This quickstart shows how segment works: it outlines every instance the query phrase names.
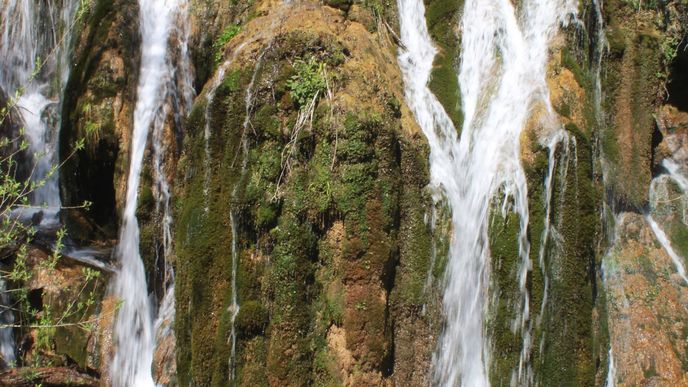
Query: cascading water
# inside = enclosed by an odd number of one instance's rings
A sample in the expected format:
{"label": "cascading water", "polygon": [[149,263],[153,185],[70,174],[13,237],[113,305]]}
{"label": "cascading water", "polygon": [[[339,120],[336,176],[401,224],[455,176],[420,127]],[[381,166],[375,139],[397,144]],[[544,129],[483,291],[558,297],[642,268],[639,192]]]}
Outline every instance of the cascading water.
{"label": "cascading water", "polygon": [[616,371],[612,348],[610,347],[609,351],[608,352],[608,371],[605,386],[608,387],[615,387],[616,385]]}
{"label": "cascading water", "polygon": [[114,281],[111,291],[124,302],[117,314],[114,328],[115,344],[115,354],[109,371],[114,386],[154,386],[151,370],[154,342],[151,309],[144,270],[139,251],[139,229],[136,217],[137,199],[144,153],[149,131],[152,125],[155,133],[159,125],[163,125],[168,112],[165,103],[171,93],[170,89],[174,84],[174,66],[169,57],[168,44],[170,33],[174,26],[174,15],[187,3],[183,0],[140,0],[140,29],[142,37],[141,50],[142,54],[132,139],[126,201],[119,241],[116,253],[121,263],[121,268]]}
{"label": "cascading water", "polygon": [[[230,381],[235,384],[236,382],[236,346],[237,340],[236,321],[240,308],[237,291],[237,273],[239,257],[238,252],[238,226],[234,210],[230,210],[230,219],[232,238],[231,252],[232,256],[231,293],[231,303],[228,310],[230,314],[230,336],[229,338],[231,350],[229,361],[229,371]],[[249,152],[247,132],[251,123],[251,117],[252,113],[255,84],[265,54],[271,48],[272,40],[258,57],[252,77],[247,89],[245,100],[245,118],[242,125],[242,141],[241,143],[243,152],[241,173],[239,183],[245,177],[248,165],[248,150]],[[235,202],[239,200],[238,195],[240,184],[236,184],[232,192],[232,197]]]}
{"label": "cascading water", "polygon": [[[684,263],[685,259],[679,255],[673,247],[669,238],[663,229],[657,222],[654,217],[653,211],[657,210],[661,203],[667,203],[673,200],[669,198],[668,189],[669,182],[674,182],[680,192],[680,197],[678,197],[682,202],[681,221],[685,222],[685,207],[688,184],[688,180],[682,172],[680,164],[670,157],[662,161],[662,165],[666,172],[654,178],[650,185],[649,197],[650,201],[650,210],[646,213],[645,218],[653,233],[675,265],[677,272],[686,284],[688,284],[688,280]],[[681,149],[672,156],[675,157],[686,157]]]}
{"label": "cascading water", "polygon": [[432,45],[425,21],[423,3],[417,0],[399,0],[401,39],[405,49],[399,56],[399,63],[404,77],[406,99],[429,143],[432,184],[442,190],[452,209],[453,232],[446,275],[447,284],[443,302],[447,321],[434,362],[434,382],[443,385],[488,385],[489,347],[486,343],[483,326],[488,284],[489,251],[488,222],[491,198],[501,190],[513,200],[513,209],[520,217],[519,254],[522,260],[519,282],[522,295],[519,320],[514,322],[523,337],[523,352],[517,372],[518,382],[525,382],[530,339],[526,326],[529,316],[529,301],[525,286],[526,276],[529,266],[529,246],[527,238],[528,210],[526,181],[520,162],[520,136],[533,103],[542,102],[550,115],[552,110],[545,81],[545,69],[549,43],[561,23],[566,23],[576,10],[576,1],[558,1],[528,0],[523,2],[520,14],[509,0],[470,0],[465,3],[462,26],[462,58],[459,76],[465,118],[460,143],[450,119],[427,87],[436,50]]}
{"label": "cascading water", "polygon": [[[70,67],[67,63],[72,31],[79,2],[75,0],[67,0],[58,8],[51,2],[36,3],[29,0],[2,0],[3,9],[0,14],[0,87],[16,104],[14,109],[21,117],[29,151],[33,158],[30,179],[38,185],[31,195],[32,208],[19,210],[17,216],[29,217],[38,212],[43,214],[39,227],[51,228],[58,225],[58,213],[61,207],[56,169],[58,144],[59,110]],[[12,328],[1,328],[0,333],[0,353],[6,364],[12,364],[15,359]],[[10,300],[4,280],[0,280],[0,304],[9,306]],[[4,324],[12,324],[15,319],[10,309],[0,312],[0,321]]]}
{"label": "cascading water", "polygon": [[672,247],[668,237],[662,229],[653,218],[651,215],[647,214],[646,216],[646,220],[650,226],[651,229],[656,238],[660,243],[671,259],[676,267],[678,273],[685,283],[688,285],[688,277],[686,277],[686,272],[685,267],[683,263],[683,258],[678,255]]}
{"label": "cascading water", "polygon": [[21,217],[29,217],[40,210],[43,214],[41,226],[56,226],[59,222],[57,216],[61,206],[56,169],[57,159],[59,117],[58,112],[64,87],[69,73],[69,65],[66,64],[70,43],[71,32],[79,2],[74,0],[65,1],[59,9],[50,2],[37,4],[28,0],[3,0],[4,8],[0,17],[0,88],[12,98],[16,98],[16,110],[21,115],[23,128],[29,145],[28,150],[34,158],[30,177],[33,182],[39,183],[31,195],[31,203],[35,208],[22,210]]}
{"label": "cascading water", "polygon": [[[176,9],[176,27],[171,35],[176,35],[177,47],[179,51],[176,56],[178,63],[169,64],[174,71],[174,87],[168,87],[166,91],[168,100],[163,111],[157,118],[153,126],[153,143],[156,208],[155,209],[161,224],[160,236],[163,262],[162,266],[163,274],[162,285],[165,290],[158,313],[153,325],[154,329],[156,351],[159,344],[165,342],[168,337],[174,337],[174,331],[172,327],[175,316],[175,290],[174,271],[171,265],[173,219],[170,206],[171,190],[166,171],[165,156],[168,152],[164,134],[166,121],[170,107],[174,107],[172,129],[180,128],[184,119],[191,108],[195,92],[192,83],[192,68],[188,44],[190,31],[189,20],[189,8],[187,2],[181,1]],[[156,267],[160,266],[156,259]]]}

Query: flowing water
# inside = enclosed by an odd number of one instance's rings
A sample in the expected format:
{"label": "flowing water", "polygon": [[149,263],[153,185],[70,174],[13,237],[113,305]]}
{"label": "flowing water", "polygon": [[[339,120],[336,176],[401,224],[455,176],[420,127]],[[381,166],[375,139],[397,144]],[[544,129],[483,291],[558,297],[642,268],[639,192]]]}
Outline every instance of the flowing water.
{"label": "flowing water", "polygon": [[212,169],[210,164],[211,160],[210,140],[212,135],[211,120],[211,106],[218,88],[224,79],[225,73],[236,57],[241,51],[246,44],[246,42],[235,49],[230,58],[223,62],[219,67],[210,83],[210,86],[205,95],[204,126],[204,188],[203,188],[205,208],[204,209],[206,213],[209,211],[209,192]]}
{"label": "flowing water", "polygon": [[[67,62],[71,45],[71,35],[79,2],[75,0],[68,0],[56,5],[53,1],[36,2],[28,0],[0,0],[2,7],[0,14],[0,89],[16,102],[15,110],[21,118],[29,153],[33,159],[29,161],[30,178],[38,187],[29,195],[32,207],[19,210],[16,214],[24,219],[40,211],[43,215],[39,227],[52,228],[59,224],[58,215],[61,206],[56,169],[60,120],[59,114],[63,94],[70,68]],[[12,329],[4,328],[0,330],[0,353],[6,363],[11,364],[15,359]],[[6,285],[3,280],[0,286],[0,305],[10,305],[10,298],[6,291]],[[15,320],[10,309],[0,312],[1,323],[10,324]]]}
{"label": "flowing water", "polygon": [[[602,281],[606,292],[611,292],[610,283],[620,283],[618,269],[615,269],[616,265],[614,256],[618,250],[619,245],[622,237],[621,233],[627,213],[621,213],[619,214],[611,214],[610,221],[614,226],[608,236],[608,248],[602,260],[601,267]],[[610,344],[608,352],[608,367],[605,385],[607,387],[614,387],[617,385],[616,380],[616,364],[613,355],[613,337],[610,337]],[[620,292],[622,295],[624,305],[628,306],[628,302],[624,294],[623,287]]]}
{"label": "flowing water", "polygon": [[[169,34],[177,41],[172,46],[179,51],[168,60],[177,59],[171,64],[173,72],[173,84],[165,90],[167,102],[164,106],[163,113],[159,115],[153,125],[153,161],[155,184],[154,194],[156,199],[155,211],[160,222],[161,227],[160,234],[162,254],[156,258],[156,269],[161,266],[158,262],[159,258],[163,259],[162,267],[163,273],[162,284],[165,291],[155,320],[153,324],[156,351],[159,343],[167,342],[166,338],[174,335],[173,325],[175,316],[175,290],[174,271],[171,264],[172,260],[172,236],[173,218],[170,204],[171,196],[170,184],[167,178],[171,166],[166,165],[169,144],[166,143],[165,130],[170,130],[180,129],[187,114],[190,111],[195,93],[192,82],[192,68],[188,44],[190,31],[189,18],[189,7],[187,1],[180,1],[175,11],[173,29]],[[167,119],[172,115],[172,125],[167,125]],[[177,133],[170,133],[167,138],[175,138]]]}
{"label": "flowing water", "polygon": [[[685,258],[676,251],[664,229],[657,223],[656,218],[676,214],[684,226],[686,222],[686,210],[688,206],[688,177],[683,167],[688,160],[688,152],[682,144],[683,138],[679,135],[669,134],[665,140],[672,154],[661,162],[664,172],[651,180],[649,192],[649,209],[644,216],[655,237],[672,260],[680,277],[688,284],[685,266]],[[677,189],[669,190],[674,185]],[[674,193],[678,195],[670,195],[670,193]]]}
{"label": "flowing water", "polygon": [[59,6],[50,1],[36,3],[29,0],[5,0],[0,2],[3,8],[0,15],[0,87],[10,98],[16,98],[16,111],[20,114],[28,145],[28,151],[34,157],[29,178],[38,185],[31,194],[30,202],[34,208],[21,210],[20,216],[29,217],[40,210],[43,214],[41,226],[49,227],[58,225],[58,213],[61,207],[58,182],[58,174],[54,168],[57,164],[59,116],[63,91],[69,74],[68,56],[71,40],[71,33],[79,1],[69,0]]}
{"label": "flowing water", "polygon": [[520,161],[520,136],[534,103],[541,102],[551,114],[545,78],[545,68],[550,41],[562,23],[566,23],[576,11],[576,1],[525,0],[519,10],[508,0],[470,0],[465,3],[462,24],[462,47],[459,77],[465,119],[460,138],[441,106],[427,87],[436,50],[433,46],[425,23],[423,2],[416,0],[399,0],[401,39],[405,48],[398,59],[404,77],[406,99],[430,145],[431,184],[441,189],[453,212],[452,219],[453,229],[446,275],[446,288],[443,301],[446,323],[434,361],[434,382],[443,385],[488,385],[489,347],[483,330],[489,275],[488,223],[491,199],[500,192],[513,203],[511,207],[520,217],[519,253],[522,262],[518,277],[521,293],[518,319],[513,323],[523,338],[523,350],[516,377],[519,383],[525,382],[530,339],[526,323],[529,319],[529,301],[525,286],[527,272],[530,266],[528,255],[530,246],[527,239],[528,207],[526,180]]}
{"label": "flowing water", "polygon": [[237,229],[236,216],[232,210],[230,213],[230,219],[232,238],[231,250],[232,264],[231,290],[232,294],[231,299],[231,303],[228,309],[228,313],[230,313],[230,334],[229,339],[231,350],[229,358],[229,380],[233,385],[236,384],[236,348],[237,334],[235,324],[240,308],[237,295],[237,280],[238,252],[237,242],[238,234]]}
{"label": "flowing water", "polygon": [[615,387],[616,385],[616,369],[613,355],[613,351],[611,347],[610,348],[608,352],[608,372],[605,385],[607,387]]}
{"label": "flowing water", "polygon": [[114,329],[116,351],[110,369],[110,375],[114,386],[154,386],[151,372],[154,344],[152,315],[144,269],[139,250],[139,229],[136,217],[137,200],[144,153],[149,132],[152,125],[154,133],[162,125],[169,112],[166,102],[174,87],[174,65],[169,56],[168,40],[175,25],[175,17],[186,4],[185,0],[140,0],[140,30],[142,38],[141,53],[141,65],[134,118],[134,125],[131,143],[130,166],[128,178],[126,202],[117,250],[117,255],[120,260],[121,268],[113,283],[112,292],[123,301],[116,318]]}
{"label": "flowing water", "polygon": [[[0,355],[5,366],[12,366],[16,360],[13,333],[12,328],[4,328],[0,330]],[[4,278],[0,278],[0,324],[7,325],[12,325],[15,321],[14,315],[9,307],[11,303],[10,297],[7,291],[7,284]]]}
{"label": "flowing water", "polygon": [[649,212],[644,216],[647,222],[656,238],[673,262],[679,275],[688,286],[688,278],[686,275],[686,270],[684,264],[685,260],[674,250],[668,237],[662,228],[657,223],[651,214]]}

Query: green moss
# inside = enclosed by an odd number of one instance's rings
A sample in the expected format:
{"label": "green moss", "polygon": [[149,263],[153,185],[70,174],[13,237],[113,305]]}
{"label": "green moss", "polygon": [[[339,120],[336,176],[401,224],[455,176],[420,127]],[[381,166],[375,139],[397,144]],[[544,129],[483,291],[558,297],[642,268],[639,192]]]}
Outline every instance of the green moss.
{"label": "green moss", "polygon": [[242,71],[238,70],[234,70],[225,76],[218,90],[221,90],[217,93],[230,92],[238,92],[241,85],[240,80],[241,82]]}
{"label": "green moss", "polygon": [[679,254],[685,259],[688,266],[688,227],[680,221],[676,220],[671,222],[669,226],[669,231],[668,233],[670,237],[672,246],[676,249]]}
{"label": "green moss", "polygon": [[426,18],[430,34],[435,42],[439,47],[439,52],[435,59],[430,81],[429,88],[443,106],[457,129],[461,128],[463,117],[461,106],[457,67],[454,61],[459,55],[459,41],[454,30],[459,18],[459,14],[463,6],[463,1],[443,0],[426,0]]}
{"label": "green moss", "polygon": [[[227,380],[228,366],[227,338],[231,327],[231,319],[227,311],[231,301],[231,268],[232,230],[229,221],[229,212],[236,209],[236,202],[233,198],[234,185],[242,179],[241,166],[241,132],[245,110],[243,104],[245,86],[249,81],[250,74],[237,70],[228,72],[209,106],[200,105],[193,108],[189,121],[191,127],[190,138],[185,139],[186,171],[200,171],[190,175],[181,174],[179,181],[185,182],[183,187],[185,194],[177,197],[175,218],[177,222],[176,233],[176,253],[178,260],[176,298],[180,305],[188,305],[189,310],[180,309],[176,321],[177,342],[180,349],[176,355],[180,384],[220,385]],[[211,160],[208,186],[206,186],[205,163],[204,129],[206,107],[210,115],[213,141],[210,145]]]}
{"label": "green moss", "polygon": [[224,48],[227,43],[237,35],[240,31],[240,26],[236,25],[229,25],[224,29],[220,35],[216,40],[213,45],[213,49],[215,50],[215,62],[218,63],[222,60]]}
{"label": "green moss", "polygon": [[[230,68],[208,107],[201,98],[192,111],[178,181],[183,182],[176,206],[177,290],[178,367],[181,384],[211,385],[221,383],[228,370],[227,332],[230,327],[227,311],[230,299],[232,234],[228,218],[230,211],[235,215],[239,256],[237,291],[241,308],[236,321],[238,383],[301,385],[337,383],[339,377],[327,345],[327,333],[333,324],[345,329],[348,349],[356,351],[355,368],[390,376],[393,352],[393,325],[388,304],[379,294],[388,294],[395,282],[395,267],[402,258],[413,272],[404,284],[415,305],[422,303],[422,280],[429,269],[430,234],[423,220],[429,198],[422,191],[428,180],[427,150],[400,136],[400,105],[387,90],[345,113],[331,107],[326,100],[317,101],[312,124],[293,141],[291,135],[298,113],[286,81],[294,74],[289,61],[293,57],[314,58],[328,66],[328,74],[339,82],[347,82],[337,68],[347,54],[333,36],[304,32],[294,32],[278,36],[263,57],[263,65],[255,74],[255,91],[249,130],[244,130],[245,90],[254,72]],[[203,133],[207,106],[211,122],[210,162],[210,185],[205,187],[205,143]],[[412,216],[401,219],[401,195]],[[341,238],[335,245],[329,237]],[[404,241],[399,239],[404,224]]]}
{"label": "green moss", "polygon": [[[603,110],[614,114],[607,114],[608,120],[606,127],[600,134],[602,149],[608,162],[607,180],[615,200],[625,206],[640,209],[645,205],[651,176],[652,140],[652,132],[655,124],[653,114],[659,102],[657,97],[661,92],[662,81],[658,76],[662,71],[663,52],[659,33],[651,26],[638,21],[650,14],[631,14],[626,6],[617,2],[612,2],[606,9],[610,19],[609,26],[610,57],[603,69],[603,88],[607,97],[603,105]],[[620,122],[627,122],[633,127],[629,128],[615,127]]]}
{"label": "green moss", "polygon": [[521,260],[518,252],[519,248],[518,238],[520,231],[519,216],[511,211],[506,217],[502,217],[498,207],[499,203],[495,203],[491,211],[493,215],[490,230],[490,249],[492,256],[491,292],[499,294],[497,301],[490,308],[490,313],[486,322],[490,329],[490,339],[494,345],[493,360],[490,372],[490,381],[496,385],[508,383],[511,377],[511,371],[517,367],[519,358],[522,341],[520,334],[512,332],[511,325],[516,316],[520,295],[518,280],[518,274],[521,264]]}
{"label": "green moss", "polygon": [[[433,251],[433,237],[429,226],[425,221],[426,212],[430,211],[431,199],[425,195],[423,190],[428,181],[427,168],[426,149],[414,148],[412,144],[404,143],[403,147],[408,150],[402,153],[401,168],[407,180],[406,188],[402,192],[399,209],[401,226],[399,253],[401,257],[395,281],[395,302],[414,307],[419,307],[427,302],[428,296],[426,285],[429,280],[427,275],[433,275],[433,269],[432,264],[437,262],[437,256],[446,254],[446,249],[439,248]],[[440,267],[439,272],[434,274],[436,278],[442,275],[444,269]]]}
{"label": "green moss", "polygon": [[564,181],[557,174],[554,179],[555,189],[553,196],[553,203],[562,202],[563,206],[553,208],[553,219],[559,219],[561,226],[558,230],[562,239],[561,251],[556,255],[557,259],[549,262],[550,286],[547,312],[543,319],[545,342],[542,363],[539,373],[541,380],[551,381],[556,384],[565,384],[575,380],[575,384],[589,385],[595,383],[595,357],[601,347],[606,348],[606,344],[599,339],[593,324],[593,308],[596,302],[595,293],[597,286],[595,272],[597,265],[594,248],[598,227],[597,207],[599,202],[599,196],[593,185],[592,174],[592,151],[589,141],[575,128],[571,127],[576,142],[574,163],[570,161],[569,170]]}
{"label": "green moss", "polygon": [[566,68],[570,70],[573,74],[578,84],[586,90],[590,90],[592,82],[591,77],[587,69],[581,66],[576,58],[572,52],[568,48],[564,47],[561,51],[561,57],[562,65]]}

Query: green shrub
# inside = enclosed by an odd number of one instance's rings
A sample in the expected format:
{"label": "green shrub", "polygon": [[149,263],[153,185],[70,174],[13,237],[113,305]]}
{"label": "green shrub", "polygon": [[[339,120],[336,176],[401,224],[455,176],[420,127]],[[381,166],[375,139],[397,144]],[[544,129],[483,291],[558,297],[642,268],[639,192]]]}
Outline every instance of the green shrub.
{"label": "green shrub", "polygon": [[223,49],[226,44],[240,32],[240,26],[236,25],[227,26],[213,44],[213,48],[215,52],[215,60],[217,64],[222,60],[223,54]]}
{"label": "green shrub", "polygon": [[292,66],[296,73],[287,81],[287,87],[293,100],[297,102],[300,108],[306,106],[317,94],[321,94],[326,88],[326,82],[324,73],[325,63],[318,61],[316,58],[312,57],[307,61],[300,58],[295,61]]}

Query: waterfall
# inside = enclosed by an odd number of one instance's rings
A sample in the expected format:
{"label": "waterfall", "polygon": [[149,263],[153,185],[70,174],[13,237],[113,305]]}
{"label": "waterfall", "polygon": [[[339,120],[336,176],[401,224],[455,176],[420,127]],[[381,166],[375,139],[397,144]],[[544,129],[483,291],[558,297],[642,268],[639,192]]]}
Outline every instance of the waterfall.
{"label": "waterfall", "polygon": [[[483,326],[486,304],[489,270],[488,221],[491,198],[500,191],[513,200],[513,209],[520,217],[519,255],[522,261],[518,279],[522,295],[516,327],[523,335],[523,353],[529,353],[530,339],[526,324],[529,318],[529,301],[525,286],[529,266],[529,245],[526,233],[529,215],[526,180],[520,161],[520,136],[533,104],[540,102],[552,113],[544,75],[549,43],[561,23],[566,23],[576,11],[576,2],[564,0],[548,2],[541,0],[526,0],[518,11],[509,0],[468,0],[465,4],[462,23],[462,48],[459,76],[465,118],[459,142],[455,128],[427,86],[436,50],[432,45],[425,21],[423,3],[418,0],[399,0],[401,39],[405,48],[398,58],[404,79],[406,99],[430,145],[431,184],[442,190],[452,209],[453,232],[446,275],[446,288],[443,300],[446,323],[434,361],[434,382],[443,385],[488,385],[489,347],[486,343]],[[522,355],[517,377],[519,382],[524,382],[526,376],[526,360]]]}
{"label": "waterfall", "polygon": [[670,158],[669,158],[662,161],[662,165],[666,170],[670,178],[678,185],[684,195],[688,192],[688,179],[680,171],[680,166],[677,162]]}
{"label": "waterfall", "polygon": [[615,387],[616,385],[616,371],[613,354],[613,349],[612,351],[611,345],[608,352],[608,372],[606,380],[605,387]]}
{"label": "waterfall", "polygon": [[187,3],[183,0],[139,0],[140,14],[140,30],[142,38],[141,53],[141,65],[134,118],[126,201],[119,241],[116,253],[122,266],[114,280],[111,292],[124,301],[118,311],[114,327],[115,345],[115,353],[110,370],[113,386],[153,386],[151,370],[154,345],[152,315],[144,269],[139,250],[139,229],[136,217],[137,199],[144,153],[149,131],[152,125],[155,132],[159,126],[163,125],[169,111],[166,102],[174,83],[174,65],[169,58],[168,43],[174,20],[175,13]]}
{"label": "waterfall", "polygon": [[679,275],[688,286],[688,277],[686,276],[686,272],[684,264],[684,258],[679,255],[673,248],[669,239],[662,228],[657,223],[651,214],[647,212],[645,218],[655,237],[661,245],[673,262]]}
{"label": "waterfall", "polygon": [[[618,273],[614,269],[614,260],[613,256],[620,245],[621,239],[622,225],[624,225],[627,213],[621,213],[619,214],[612,214],[611,222],[614,226],[612,232],[607,236],[609,244],[609,246],[601,262],[601,268],[602,280],[605,291],[609,293],[609,282],[611,278],[618,277]],[[607,387],[614,387],[617,385],[616,380],[616,364],[613,357],[613,340],[610,338],[608,354],[608,367],[605,385]],[[618,282],[618,278],[614,279]]]}
{"label": "waterfall", "polygon": [[[176,57],[177,61],[169,64],[174,72],[174,83],[166,91],[167,105],[165,103],[164,114],[159,115],[153,126],[153,161],[156,192],[155,193],[156,201],[155,211],[161,224],[160,236],[162,243],[163,274],[162,285],[165,290],[156,319],[153,324],[156,351],[159,344],[164,342],[167,337],[174,335],[173,325],[175,316],[175,286],[174,271],[171,265],[173,216],[170,206],[171,194],[170,184],[167,178],[165,160],[165,156],[168,152],[164,137],[165,125],[170,107],[174,107],[172,129],[181,128],[184,119],[191,108],[195,92],[193,85],[191,60],[188,45],[190,32],[189,19],[189,8],[186,1],[180,1],[176,10],[176,16],[175,29],[169,34],[176,35],[178,52]],[[160,267],[156,258],[156,268]],[[167,59],[172,62],[172,57]]]}
{"label": "waterfall", "polygon": [[655,219],[654,216],[661,215],[659,210],[662,205],[676,200],[669,197],[669,183],[673,182],[678,189],[680,195],[677,199],[681,199],[680,206],[681,210],[680,219],[685,225],[686,219],[686,204],[688,201],[688,179],[682,167],[688,159],[688,152],[684,149],[682,144],[684,139],[681,135],[671,134],[666,137],[666,142],[672,154],[663,160],[661,164],[665,172],[652,179],[649,190],[649,208],[645,215],[646,220],[656,238],[673,262],[679,275],[687,285],[688,283],[688,278],[686,274],[685,263],[685,257],[680,256],[676,251],[672,245],[669,237]]}
{"label": "waterfall", "polygon": [[[11,99],[16,98],[16,111],[20,114],[28,145],[28,150],[33,157],[30,178],[37,186],[31,194],[30,202],[33,208],[20,210],[18,215],[27,218],[38,212],[42,212],[43,216],[40,225],[44,227],[54,227],[58,225],[58,215],[61,205],[59,193],[58,176],[56,169],[57,161],[59,118],[58,112],[61,105],[62,93],[69,73],[68,56],[74,19],[79,2],[75,0],[65,1],[60,11],[50,2],[42,2],[38,4],[29,0],[2,0],[3,9],[0,16],[0,86]],[[60,87],[55,87],[55,80]]]}
{"label": "waterfall", "polygon": [[[229,338],[231,350],[229,361],[229,371],[230,381],[236,385],[236,348],[237,336],[235,323],[240,310],[237,291],[237,273],[239,257],[238,252],[238,225],[236,221],[236,215],[233,209],[230,212],[230,219],[232,238],[231,252],[232,256],[231,293],[231,303],[228,309],[230,316],[230,336]],[[238,203],[239,199],[238,195],[241,182],[246,175],[248,165],[249,151],[247,132],[250,126],[253,107],[255,84],[257,77],[262,65],[263,58],[272,46],[273,41],[271,40],[267,47],[263,49],[256,61],[255,68],[247,89],[245,99],[245,117],[242,126],[242,149],[243,153],[241,173],[238,181],[232,191],[232,196],[234,203]]]}
{"label": "waterfall", "polygon": [[[12,328],[2,328],[0,331],[0,355],[2,358],[2,365],[0,368],[11,367],[16,360],[14,340]],[[7,283],[4,278],[0,277],[0,324],[7,325],[12,325],[15,321],[14,315],[9,307],[11,304],[11,300],[7,288]]]}
{"label": "waterfall", "polygon": [[[39,212],[43,214],[40,224],[40,228],[52,228],[59,225],[58,214],[61,207],[56,169],[58,144],[59,114],[63,94],[70,67],[68,63],[71,41],[71,35],[79,2],[75,0],[65,0],[60,10],[50,2],[37,3],[29,0],[0,0],[3,8],[0,14],[0,87],[16,105],[14,110],[20,115],[29,151],[34,160],[29,160],[31,172],[30,179],[38,185],[29,198],[32,208],[17,210],[16,215],[26,219]],[[0,332],[0,354],[7,366],[15,361],[13,332],[11,328],[2,328]],[[0,305],[6,306],[11,303],[4,279],[0,279]],[[0,321],[4,324],[14,323],[14,316],[10,308],[0,312]]]}

